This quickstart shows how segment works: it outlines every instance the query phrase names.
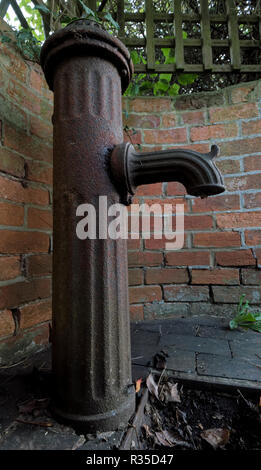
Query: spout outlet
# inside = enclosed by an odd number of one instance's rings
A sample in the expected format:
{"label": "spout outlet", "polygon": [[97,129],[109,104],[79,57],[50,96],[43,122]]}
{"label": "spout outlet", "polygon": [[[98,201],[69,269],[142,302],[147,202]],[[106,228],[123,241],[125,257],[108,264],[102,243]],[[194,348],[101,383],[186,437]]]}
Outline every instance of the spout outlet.
{"label": "spout outlet", "polygon": [[218,155],[219,149],[216,145],[212,145],[210,153],[202,154],[198,152],[185,149],[173,149],[164,151],[140,153],[136,152],[133,146],[128,143],[115,146],[111,156],[111,171],[112,177],[122,197],[122,202],[129,205],[137,187],[141,185],[159,182],[165,182],[174,181],[182,183],[185,187],[189,195],[198,196],[203,198],[221,193],[225,191],[223,178],[213,159]]}

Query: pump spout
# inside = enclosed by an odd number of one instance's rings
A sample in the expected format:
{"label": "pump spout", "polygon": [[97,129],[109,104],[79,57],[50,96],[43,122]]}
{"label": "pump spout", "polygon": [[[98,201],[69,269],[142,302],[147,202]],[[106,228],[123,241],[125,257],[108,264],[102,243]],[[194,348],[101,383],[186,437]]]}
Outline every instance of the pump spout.
{"label": "pump spout", "polygon": [[128,205],[131,201],[137,187],[141,185],[159,182],[165,182],[174,181],[182,183],[185,187],[189,195],[205,197],[222,193],[225,189],[222,176],[214,162],[214,158],[218,155],[219,149],[216,145],[212,145],[210,153],[204,154],[195,151],[184,149],[172,149],[164,151],[140,153],[136,152],[134,148],[130,143],[117,145],[114,149],[111,156],[111,171],[112,177],[122,197],[122,202]]}

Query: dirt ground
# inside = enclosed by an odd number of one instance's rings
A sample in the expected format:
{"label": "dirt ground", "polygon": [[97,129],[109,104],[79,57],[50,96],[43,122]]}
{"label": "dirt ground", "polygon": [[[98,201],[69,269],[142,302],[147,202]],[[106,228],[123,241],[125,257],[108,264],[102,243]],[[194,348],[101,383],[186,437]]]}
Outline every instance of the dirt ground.
{"label": "dirt ground", "polygon": [[139,449],[157,449],[170,448],[182,450],[229,450],[233,451],[244,450],[261,450],[261,415],[260,396],[246,398],[239,390],[234,394],[228,394],[205,390],[190,389],[185,386],[175,384],[172,378],[157,377],[150,375],[147,379],[147,385],[149,389],[149,397],[144,410],[144,420],[138,438]]}

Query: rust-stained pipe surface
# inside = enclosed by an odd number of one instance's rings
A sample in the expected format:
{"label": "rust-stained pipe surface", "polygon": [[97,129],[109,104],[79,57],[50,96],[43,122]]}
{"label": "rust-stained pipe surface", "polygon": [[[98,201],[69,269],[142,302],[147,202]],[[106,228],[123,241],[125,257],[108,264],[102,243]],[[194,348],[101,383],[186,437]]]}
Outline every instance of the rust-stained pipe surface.
{"label": "rust-stained pipe surface", "polygon": [[113,147],[123,141],[121,102],[121,93],[128,85],[132,71],[129,53],[122,44],[94,23],[83,20],[74,23],[52,35],[44,44],[41,54],[41,63],[50,89],[54,91],[54,186],[53,190],[54,200],[53,317],[53,350],[54,408],[56,415],[83,431],[109,430],[126,425],[134,410],[135,397],[131,374],[127,260],[127,240],[97,239],[79,240],[76,235],[76,209],[80,204],[91,203],[99,213],[98,200],[99,195],[108,196],[108,204],[119,203],[120,197],[109,176],[108,167],[109,154]]}
{"label": "rust-stained pipe surface", "polygon": [[129,204],[137,186],[158,181],[181,181],[191,194],[205,196],[220,193],[224,188],[221,176],[212,161],[216,148],[206,155],[184,150],[137,154],[129,144],[123,144],[121,94],[128,86],[132,73],[132,67],[129,52],[120,41],[110,35],[96,24],[86,20],[78,20],[54,34],[44,43],[41,54],[41,63],[50,89],[54,91],[54,248],[53,271],[53,359],[54,393],[53,405],[56,415],[82,432],[89,432],[110,430],[126,426],[134,411],[135,397],[131,374],[127,257],[127,239],[100,238],[81,240],[76,235],[77,216],[76,211],[81,204],[91,204],[99,215],[99,196],[107,196],[108,205],[120,203]]}

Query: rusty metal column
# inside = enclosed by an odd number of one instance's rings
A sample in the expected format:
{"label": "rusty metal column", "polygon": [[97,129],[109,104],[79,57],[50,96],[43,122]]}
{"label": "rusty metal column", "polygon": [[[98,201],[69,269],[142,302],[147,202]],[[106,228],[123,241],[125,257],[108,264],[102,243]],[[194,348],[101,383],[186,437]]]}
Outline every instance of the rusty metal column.
{"label": "rusty metal column", "polygon": [[127,88],[132,72],[132,67],[129,54],[123,44],[94,23],[84,20],[78,20],[54,34],[45,42],[41,54],[41,63],[50,89],[54,91],[54,244],[53,281],[53,349],[54,409],[57,416],[84,432],[111,430],[126,425],[134,410],[134,392],[131,375],[127,262],[127,240],[95,239],[79,240],[76,235],[76,226],[80,219],[76,215],[76,209],[81,204],[90,203],[99,211],[99,196],[107,196],[109,204],[119,203],[119,195],[109,177],[109,156],[114,146],[122,142],[121,92]]}

